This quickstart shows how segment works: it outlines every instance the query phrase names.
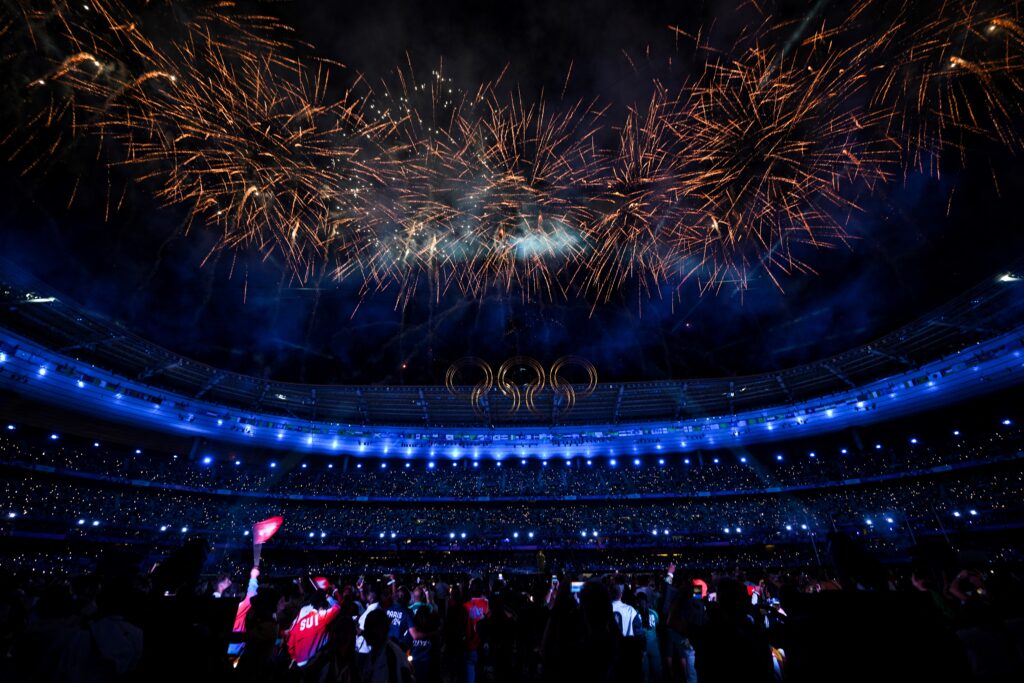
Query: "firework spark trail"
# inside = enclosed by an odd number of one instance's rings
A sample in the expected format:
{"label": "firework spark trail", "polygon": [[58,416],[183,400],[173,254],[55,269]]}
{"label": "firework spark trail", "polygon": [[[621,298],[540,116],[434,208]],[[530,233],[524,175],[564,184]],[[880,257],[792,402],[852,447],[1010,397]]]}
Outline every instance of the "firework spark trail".
{"label": "firework spark trail", "polygon": [[730,283],[743,290],[760,273],[781,287],[784,274],[814,272],[806,253],[847,242],[846,224],[859,210],[859,199],[904,170],[937,170],[943,151],[964,151],[966,135],[981,135],[1020,148],[1018,125],[1024,113],[1024,37],[1018,0],[991,11],[974,2],[852,0],[844,21],[833,23],[815,13],[788,24],[763,15],[723,53],[696,37],[696,77],[678,86],[654,82],[649,101],[628,106],[622,122],[608,122],[605,103],[533,100],[497,80],[466,93],[438,68],[421,83],[409,63],[376,90],[354,75],[307,56],[279,22],[223,2],[133,4],[108,0],[77,6],[19,0],[17,17],[0,21],[3,36],[21,21],[26,28],[5,68],[20,69],[27,104],[3,144],[30,170],[85,129],[116,142],[121,165],[153,185],[160,201],[186,206],[189,221],[219,230],[217,249],[258,249],[268,256],[278,254],[301,279],[326,269],[339,278],[361,278],[365,295],[395,289],[397,306],[406,304],[425,282],[438,297],[450,288],[481,299],[493,288],[534,300],[581,296],[603,303],[632,282],[654,297],[664,285],[696,281],[701,292]]}

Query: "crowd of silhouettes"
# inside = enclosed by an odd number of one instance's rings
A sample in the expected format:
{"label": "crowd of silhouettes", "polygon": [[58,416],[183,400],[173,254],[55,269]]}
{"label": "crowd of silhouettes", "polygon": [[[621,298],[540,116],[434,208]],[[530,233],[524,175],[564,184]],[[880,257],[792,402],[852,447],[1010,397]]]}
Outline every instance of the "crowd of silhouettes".
{"label": "crowd of silhouettes", "polygon": [[709,683],[857,680],[1024,681],[1024,583],[1011,567],[967,568],[948,547],[918,547],[912,564],[893,568],[878,563],[845,535],[831,538],[824,567],[805,571],[730,571],[685,572],[670,562],[663,571],[647,574],[566,575],[562,572],[418,576],[414,571],[372,577],[272,576],[271,566],[253,566],[247,576],[205,573],[209,549],[202,540],[191,541],[154,567],[140,568],[130,556],[109,553],[91,574],[76,577],[5,573],[0,578],[0,681],[190,681],[396,683],[482,683],[486,682]]}

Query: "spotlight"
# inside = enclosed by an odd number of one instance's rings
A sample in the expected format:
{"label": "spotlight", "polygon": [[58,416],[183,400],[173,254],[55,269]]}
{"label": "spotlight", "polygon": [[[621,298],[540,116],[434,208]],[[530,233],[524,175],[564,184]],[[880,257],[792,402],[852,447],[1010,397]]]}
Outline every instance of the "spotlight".
{"label": "spotlight", "polygon": [[59,439],[59,435],[55,433],[50,434],[50,438],[51,440],[55,440]]}
{"label": "spotlight", "polygon": [[206,465],[210,465],[211,464],[213,460],[211,456],[205,456],[202,460],[202,464]]}

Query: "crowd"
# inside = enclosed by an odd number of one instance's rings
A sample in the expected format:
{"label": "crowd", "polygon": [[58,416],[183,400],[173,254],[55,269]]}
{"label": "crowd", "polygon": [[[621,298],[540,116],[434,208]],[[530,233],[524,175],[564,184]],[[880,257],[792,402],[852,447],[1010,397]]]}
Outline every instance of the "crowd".
{"label": "crowd", "polygon": [[287,519],[282,539],[293,544],[353,547],[391,547],[412,542],[460,546],[565,546],[590,547],[609,543],[727,542],[746,543],[781,542],[834,529],[851,529],[865,535],[902,535],[953,530],[966,526],[1007,524],[1019,519],[1024,505],[1018,496],[1024,482],[1024,471],[1019,462],[999,468],[985,468],[898,481],[810,490],[786,495],[764,494],[726,498],[696,498],[684,501],[606,501],[587,504],[520,502],[482,505],[471,501],[386,506],[372,503],[263,500],[226,495],[200,495],[134,486],[117,486],[102,482],[85,482],[44,475],[28,479],[8,473],[0,474],[0,527],[87,539],[94,537],[157,540],[168,536],[201,534],[213,540],[242,542],[252,520],[279,513]]}
{"label": "crowd", "polygon": [[854,478],[896,476],[939,466],[966,464],[1019,453],[1024,445],[1024,430],[1013,424],[1003,425],[993,418],[991,426],[975,431],[891,429],[883,433],[857,432],[782,445],[754,446],[740,452],[724,451],[638,456],[601,454],[554,457],[547,460],[508,458],[501,463],[469,457],[407,460],[264,453],[224,452],[214,447],[195,449],[190,453],[157,452],[24,428],[0,431],[0,462],[49,467],[112,478],[212,490],[282,497],[295,495],[355,499],[362,497],[413,499],[490,497],[553,498],[597,496],[609,498],[643,495],[694,495],[825,485]]}
{"label": "crowd", "polygon": [[651,574],[504,573],[499,570],[467,575],[398,573],[337,576],[262,574],[258,563],[243,574],[216,572],[205,575],[208,547],[195,539],[145,571],[116,554],[103,558],[96,573],[78,576],[0,575],[0,679],[7,681],[102,681],[205,680],[406,683],[472,683],[487,681],[689,683],[852,680],[1010,681],[1024,674],[1024,584],[1020,575],[1002,568],[964,566],[951,551],[919,548],[911,565],[896,569],[883,567],[849,537],[835,532],[828,538],[826,569],[751,573],[738,571],[692,573],[672,563]]}

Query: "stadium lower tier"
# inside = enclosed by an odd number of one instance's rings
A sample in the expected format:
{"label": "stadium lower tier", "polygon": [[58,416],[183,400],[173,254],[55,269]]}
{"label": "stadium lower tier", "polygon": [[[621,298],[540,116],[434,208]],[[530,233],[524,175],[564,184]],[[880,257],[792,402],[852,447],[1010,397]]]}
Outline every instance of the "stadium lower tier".
{"label": "stadium lower tier", "polygon": [[669,502],[639,498],[629,500],[539,502],[528,500],[495,502],[429,503],[415,501],[383,507],[372,502],[253,499],[226,492],[184,493],[109,481],[93,481],[37,472],[29,479],[7,466],[0,477],[0,511],[4,511],[1,530],[7,537],[93,544],[124,544],[155,548],[180,544],[185,538],[200,537],[222,548],[246,547],[252,523],[272,515],[281,515],[286,522],[272,544],[276,547],[300,550],[380,552],[440,551],[713,547],[771,545],[804,545],[837,529],[871,542],[910,546],[919,536],[1017,528],[1024,523],[1024,503],[1018,495],[1024,486],[1024,459],[1012,459],[884,482],[838,484],[784,493],[710,497],[696,496]]}

